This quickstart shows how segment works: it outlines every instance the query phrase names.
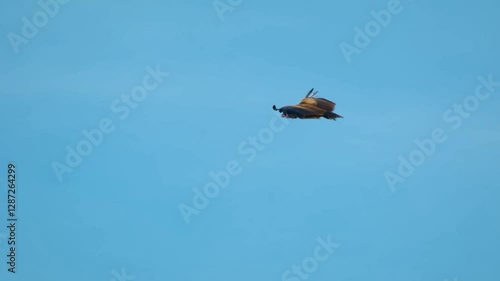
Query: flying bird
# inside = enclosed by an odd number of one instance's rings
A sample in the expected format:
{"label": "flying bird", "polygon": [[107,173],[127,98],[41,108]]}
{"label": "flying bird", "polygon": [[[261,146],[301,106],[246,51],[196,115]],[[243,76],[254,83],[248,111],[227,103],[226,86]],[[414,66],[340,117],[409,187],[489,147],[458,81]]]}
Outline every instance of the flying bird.
{"label": "flying bird", "polygon": [[318,119],[322,117],[328,119],[336,121],[337,118],[342,118],[344,117],[332,112],[335,108],[336,104],[335,103],[323,98],[317,98],[313,97],[319,92],[317,91],[313,93],[314,89],[313,87],[307,94],[303,100],[298,104],[294,106],[285,106],[278,109],[274,104],[273,106],[273,110],[278,111],[282,113],[282,117],[296,119],[296,118],[303,119]]}

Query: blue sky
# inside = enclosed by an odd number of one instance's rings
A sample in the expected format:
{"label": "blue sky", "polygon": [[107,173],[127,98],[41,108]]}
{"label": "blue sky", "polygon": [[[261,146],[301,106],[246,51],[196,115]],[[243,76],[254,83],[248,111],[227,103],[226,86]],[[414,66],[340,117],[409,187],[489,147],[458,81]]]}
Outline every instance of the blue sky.
{"label": "blue sky", "polygon": [[[348,63],[339,46],[343,42],[354,44],[355,26],[362,28],[373,19],[369,11],[386,9],[389,1],[244,1],[219,17],[211,1],[69,1],[16,52],[8,38],[11,31],[22,37],[23,17],[30,19],[41,9],[36,1],[19,0],[1,3],[0,79],[1,153],[0,176],[5,179],[9,160],[17,164],[17,274],[8,273],[4,260],[0,269],[1,280],[121,280],[112,274],[123,270],[134,280],[304,280],[297,276],[283,279],[283,273],[313,254],[318,239],[329,237],[340,246],[311,273],[308,280],[438,280],[498,280],[500,199],[499,184],[500,129],[499,124],[500,86],[454,131],[442,115],[475,93],[479,76],[500,80],[498,1],[401,1],[402,10]],[[314,86],[319,95],[337,103],[336,112],[346,118],[337,120],[291,120],[282,128],[271,107],[295,104]],[[442,128],[447,137],[392,193],[384,176],[387,171],[397,174],[400,154],[406,159],[417,148],[414,142],[430,137],[434,128]],[[187,224],[179,209],[179,204],[193,205],[193,188],[201,189],[212,180],[208,173],[222,171],[233,160],[241,170],[198,215],[191,215]],[[96,130],[104,118],[116,127],[59,182],[52,162],[65,163],[67,145],[73,149],[85,139],[81,130]],[[110,107],[113,101],[142,84],[148,67],[170,73],[123,119]],[[281,128],[250,162],[238,147],[249,148],[248,139],[270,128],[270,122]],[[7,225],[6,195],[2,195],[0,218]],[[5,261],[8,248],[5,236],[0,236],[0,255]]]}

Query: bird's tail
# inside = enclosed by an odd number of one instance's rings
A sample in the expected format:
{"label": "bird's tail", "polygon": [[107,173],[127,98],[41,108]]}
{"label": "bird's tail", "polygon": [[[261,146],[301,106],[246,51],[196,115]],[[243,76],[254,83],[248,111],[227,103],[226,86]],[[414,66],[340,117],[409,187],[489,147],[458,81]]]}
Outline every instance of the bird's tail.
{"label": "bird's tail", "polygon": [[338,118],[343,118],[343,116],[341,116],[335,113],[331,112],[326,112],[323,116],[324,118],[334,120],[334,121]]}

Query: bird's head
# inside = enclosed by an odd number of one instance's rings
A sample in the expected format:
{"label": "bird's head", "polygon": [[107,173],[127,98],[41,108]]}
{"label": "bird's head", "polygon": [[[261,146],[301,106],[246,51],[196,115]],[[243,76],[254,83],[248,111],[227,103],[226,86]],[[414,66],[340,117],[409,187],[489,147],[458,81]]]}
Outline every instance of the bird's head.
{"label": "bird's head", "polygon": [[282,111],[282,109],[278,109],[274,104],[273,106],[273,110],[278,111],[281,113]]}

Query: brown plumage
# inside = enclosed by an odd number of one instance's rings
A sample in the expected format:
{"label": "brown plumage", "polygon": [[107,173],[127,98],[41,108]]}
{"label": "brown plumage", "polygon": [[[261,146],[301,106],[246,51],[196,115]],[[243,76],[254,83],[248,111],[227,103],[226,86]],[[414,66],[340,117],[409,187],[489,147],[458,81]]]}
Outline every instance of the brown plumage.
{"label": "brown plumage", "polygon": [[294,118],[305,119],[318,119],[322,117],[336,121],[336,118],[343,118],[343,117],[333,112],[335,108],[336,104],[335,103],[323,98],[314,98],[314,97],[318,91],[313,93],[314,88],[309,91],[304,99],[298,104],[294,106],[285,106],[279,109],[273,104],[273,110],[278,111],[282,113],[282,117],[296,119]]}

